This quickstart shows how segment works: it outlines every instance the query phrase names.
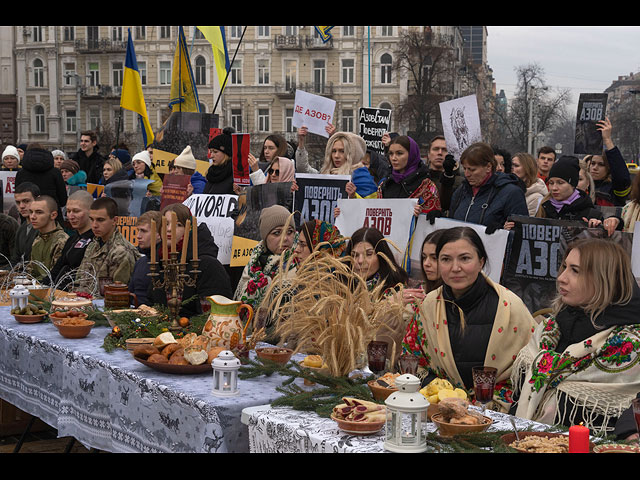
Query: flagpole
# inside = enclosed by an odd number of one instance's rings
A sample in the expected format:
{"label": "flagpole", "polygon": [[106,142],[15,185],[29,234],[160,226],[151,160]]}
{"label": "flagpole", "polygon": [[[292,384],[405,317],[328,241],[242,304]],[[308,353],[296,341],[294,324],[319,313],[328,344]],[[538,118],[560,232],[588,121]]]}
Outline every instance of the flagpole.
{"label": "flagpole", "polygon": [[246,32],[247,26],[245,26],[243,30],[239,41],[230,64],[229,70],[227,70],[223,83],[221,86],[219,94],[214,106],[212,113],[216,114],[215,113],[219,102],[226,84],[229,75],[239,49],[241,43]]}

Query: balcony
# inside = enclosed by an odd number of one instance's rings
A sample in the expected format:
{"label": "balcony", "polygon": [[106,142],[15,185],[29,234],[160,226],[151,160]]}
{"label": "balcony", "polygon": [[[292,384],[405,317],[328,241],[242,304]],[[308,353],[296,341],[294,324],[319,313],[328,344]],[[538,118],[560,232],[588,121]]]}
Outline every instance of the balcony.
{"label": "balcony", "polygon": [[127,41],[115,41],[108,39],[79,39],[75,41],[75,49],[80,53],[103,53],[126,52],[127,45]]}
{"label": "balcony", "polygon": [[82,97],[88,99],[120,99],[122,87],[115,87],[107,85],[99,85],[97,86],[91,86],[83,87],[82,92]]}
{"label": "balcony", "polygon": [[279,98],[288,99],[294,98],[297,89],[320,96],[331,97],[334,95],[334,88],[332,82],[311,82],[296,84],[278,82],[275,85],[275,93]]}
{"label": "balcony", "polygon": [[276,35],[274,38],[274,46],[279,50],[302,50],[303,48],[316,50],[319,49],[329,49],[333,48],[333,38],[331,38],[326,42],[324,42],[318,37],[306,35]]}

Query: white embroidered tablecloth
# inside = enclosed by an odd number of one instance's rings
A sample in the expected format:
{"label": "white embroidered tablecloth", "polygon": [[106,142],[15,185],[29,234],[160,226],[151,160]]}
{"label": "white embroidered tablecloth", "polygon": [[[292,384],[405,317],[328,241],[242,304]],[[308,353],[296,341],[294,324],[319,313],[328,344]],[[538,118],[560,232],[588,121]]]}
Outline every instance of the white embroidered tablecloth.
{"label": "white embroidered tablecloth", "polygon": [[72,436],[86,446],[113,452],[248,452],[247,428],[239,421],[244,408],[268,403],[282,395],[275,390],[284,380],[279,375],[239,381],[239,395],[226,398],[212,395],[212,374],[174,375],[157,372],[134,360],[131,354],[123,350],[107,353],[102,347],[105,336],[110,333],[109,327],[94,327],[86,338],[74,340],[63,338],[52,323],[20,324],[9,314],[10,307],[0,307],[0,397],[58,429],[59,437]]}

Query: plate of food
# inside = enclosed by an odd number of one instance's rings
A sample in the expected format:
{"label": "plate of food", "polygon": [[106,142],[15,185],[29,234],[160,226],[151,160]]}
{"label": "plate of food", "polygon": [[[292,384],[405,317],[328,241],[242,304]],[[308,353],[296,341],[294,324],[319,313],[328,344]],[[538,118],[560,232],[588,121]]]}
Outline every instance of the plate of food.
{"label": "plate of food", "polygon": [[382,376],[376,379],[371,380],[367,383],[373,395],[374,399],[381,401],[385,400],[391,393],[398,391],[395,384],[395,380],[401,374],[387,372]]}
{"label": "plate of food", "polygon": [[336,405],[333,409],[331,417],[337,424],[341,431],[354,435],[371,435],[380,431],[386,422],[386,406],[377,403],[350,397],[344,397],[341,404]]}
{"label": "plate of food", "polygon": [[[501,439],[506,445],[522,453],[569,453],[569,438],[568,434],[546,432],[526,431],[518,432],[519,440],[516,440],[515,432],[503,435]],[[594,445],[590,442],[590,451],[593,451]]]}
{"label": "plate of food", "polygon": [[457,397],[445,397],[438,404],[438,413],[432,415],[431,420],[438,428],[440,436],[449,437],[456,435],[484,431],[493,423],[492,419],[468,408],[470,404],[467,400]]}

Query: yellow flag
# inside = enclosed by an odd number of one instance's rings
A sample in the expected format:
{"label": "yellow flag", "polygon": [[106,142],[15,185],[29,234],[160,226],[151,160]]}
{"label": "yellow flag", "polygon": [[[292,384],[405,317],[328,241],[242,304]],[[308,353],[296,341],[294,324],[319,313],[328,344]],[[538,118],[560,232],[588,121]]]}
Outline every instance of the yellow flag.
{"label": "yellow flag", "polygon": [[178,40],[174,57],[169,105],[173,112],[200,112],[200,106],[196,87],[183,29],[180,25]]}

